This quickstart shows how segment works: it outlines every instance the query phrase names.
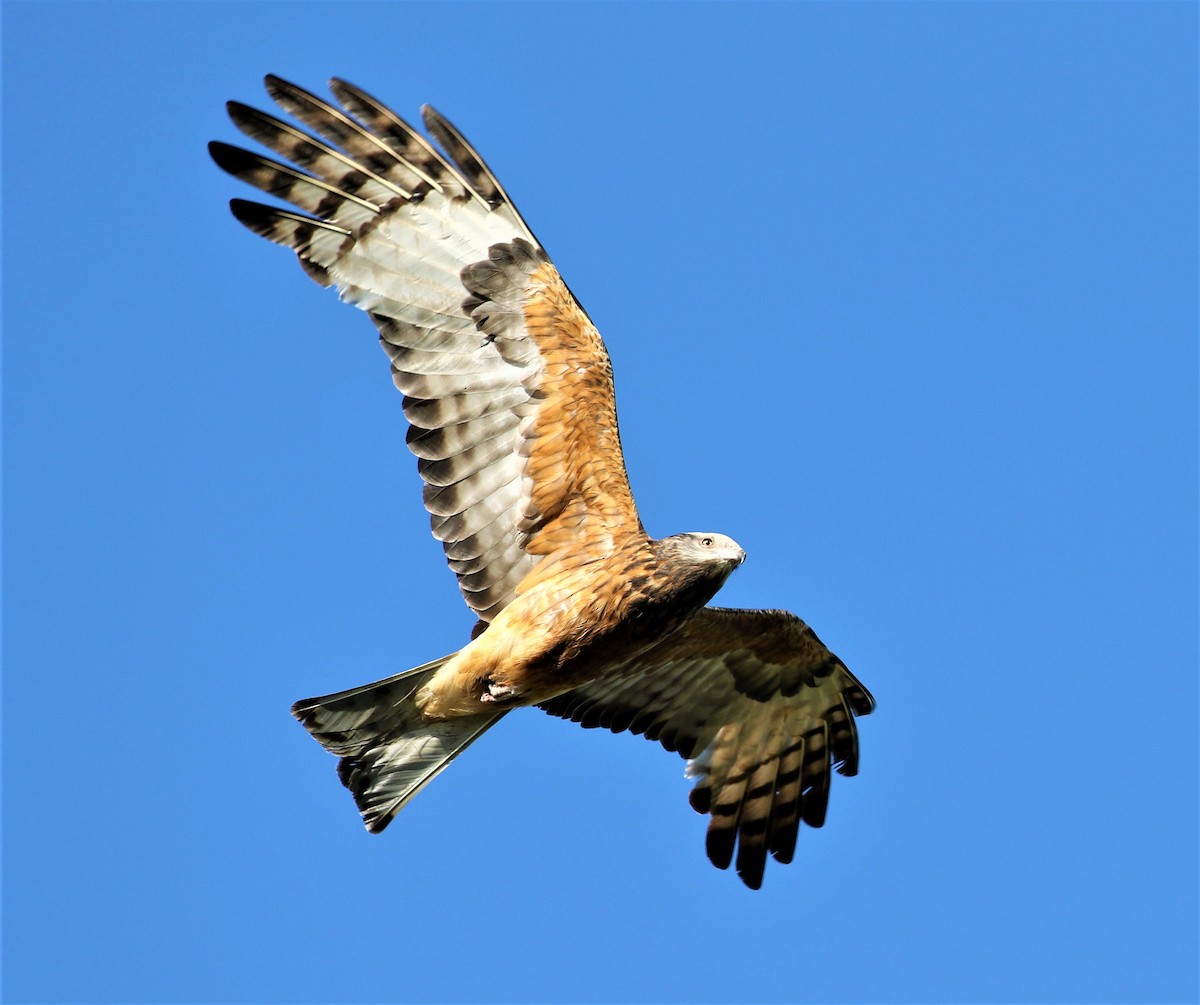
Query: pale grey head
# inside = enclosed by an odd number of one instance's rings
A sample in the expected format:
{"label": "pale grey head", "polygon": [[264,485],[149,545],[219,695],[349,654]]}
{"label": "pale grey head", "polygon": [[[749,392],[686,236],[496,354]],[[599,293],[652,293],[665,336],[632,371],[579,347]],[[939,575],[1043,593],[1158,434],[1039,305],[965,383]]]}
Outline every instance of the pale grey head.
{"label": "pale grey head", "polygon": [[722,534],[711,532],[689,532],[670,536],[661,540],[660,544],[665,545],[675,558],[699,565],[727,565],[727,571],[731,571],[745,560],[747,553],[731,538]]}
{"label": "pale grey head", "polygon": [[659,605],[672,610],[675,615],[686,618],[710,600],[721,587],[731,573],[746,557],[743,549],[729,537],[718,533],[695,532],[672,535],[652,542],[656,560],[653,566],[654,595]]}

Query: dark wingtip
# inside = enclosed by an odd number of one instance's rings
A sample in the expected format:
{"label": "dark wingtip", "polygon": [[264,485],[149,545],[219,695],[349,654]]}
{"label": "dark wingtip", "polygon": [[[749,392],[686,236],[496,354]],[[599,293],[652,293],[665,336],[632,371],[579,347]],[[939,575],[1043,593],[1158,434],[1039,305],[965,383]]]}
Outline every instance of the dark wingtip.
{"label": "dark wingtip", "polygon": [[223,170],[236,177],[250,164],[253,156],[243,149],[221,141],[213,140],[208,143],[208,152],[215,163]]}
{"label": "dark wingtip", "polygon": [[810,793],[817,798],[806,799],[802,815],[803,822],[814,829],[823,827],[826,819],[827,811],[828,790],[824,789],[821,793]]}
{"label": "dark wingtip", "polygon": [[756,857],[753,863],[743,866],[740,862],[737,871],[738,876],[749,889],[756,890],[761,889],[765,870],[765,858]]}
{"label": "dark wingtip", "polygon": [[252,201],[238,198],[232,198],[229,204],[231,212],[238,221],[253,231],[260,233],[269,226],[271,216],[278,212],[269,207]]}
{"label": "dark wingtip", "polygon": [[319,703],[320,700],[313,698],[299,700],[293,703],[290,709],[291,715],[301,722],[304,723],[311,719],[312,715]]}
{"label": "dark wingtip", "polygon": [[771,854],[780,864],[785,865],[789,864],[793,861],[796,841],[794,835],[789,844],[784,846],[771,848]]}
{"label": "dark wingtip", "polygon": [[706,836],[706,853],[711,863],[718,868],[723,870],[728,868],[732,862],[737,832],[733,829],[726,829],[718,830],[710,826]]}
{"label": "dark wingtip", "polygon": [[281,96],[285,97],[289,95],[311,97],[304,89],[292,82],[275,74],[267,74],[264,78],[264,84],[268,93],[273,99],[282,104]]}
{"label": "dark wingtip", "polygon": [[851,685],[843,689],[842,693],[850,708],[856,715],[864,716],[870,714],[875,708],[877,703],[873,695],[855,680]]}
{"label": "dark wingtip", "polygon": [[393,819],[393,815],[389,815],[382,818],[370,821],[364,819],[364,824],[368,832],[372,834],[380,834],[386,829]]}
{"label": "dark wingtip", "polygon": [[335,76],[328,79],[328,87],[337,100],[345,106],[348,100],[356,97],[362,92],[356,87],[343,78]]}

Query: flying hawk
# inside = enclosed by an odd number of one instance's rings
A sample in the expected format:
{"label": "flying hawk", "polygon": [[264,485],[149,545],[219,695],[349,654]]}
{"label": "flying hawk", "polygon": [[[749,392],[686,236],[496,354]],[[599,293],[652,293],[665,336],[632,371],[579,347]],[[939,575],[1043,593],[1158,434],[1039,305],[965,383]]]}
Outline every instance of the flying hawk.
{"label": "flying hawk", "polygon": [[731,538],[715,533],[685,533],[654,540],[645,532],[633,500],[621,452],[609,355],[594,326],[491,171],[453,125],[428,106],[422,117],[439,148],[376,99],[340,79],[330,83],[339,107],[274,76],[266,77],[267,92],[305,129],[235,101],[226,106],[236,127],[283,158],[282,162],[217,141],[209,148],[219,167],[301,211],[234,199],[232,214],[249,229],[294,251],[308,275],[363,311],[375,322],[410,424],[407,440],[424,483],[424,503],[466,603],[480,618],[470,641],[455,653],[374,684],[296,703],[291,712],[327,750],[340,757],[339,777],[351,791],[369,831],[377,832],[460,752],[514,708],[532,705],[582,725],[641,734],[686,758],[692,807],[711,817],[705,842],[710,860],[722,870],[733,862],[746,886],[759,888],[768,854],[784,864],[793,857],[800,821],[819,828],[825,819],[831,771],[855,775],[859,753],[854,716],[871,712],[873,697],[803,622],[785,611],[705,607],[746,554]]}

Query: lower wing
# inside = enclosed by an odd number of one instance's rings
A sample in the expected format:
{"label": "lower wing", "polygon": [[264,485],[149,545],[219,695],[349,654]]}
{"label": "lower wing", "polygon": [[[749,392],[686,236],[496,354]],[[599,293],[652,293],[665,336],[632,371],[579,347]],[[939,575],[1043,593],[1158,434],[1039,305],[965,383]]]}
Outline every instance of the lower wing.
{"label": "lower wing", "polygon": [[649,652],[597,680],[540,705],[545,711],[584,725],[641,734],[688,759],[688,776],[697,779],[689,801],[697,811],[711,816],[706,842],[709,859],[722,870],[736,860],[737,873],[750,888],[760,888],[768,853],[783,864],[792,860],[801,821],[817,828],[824,823],[832,771],[851,776],[858,771],[858,740],[854,716],[867,714],[874,708],[874,698],[802,620],[784,611],[705,608]]}

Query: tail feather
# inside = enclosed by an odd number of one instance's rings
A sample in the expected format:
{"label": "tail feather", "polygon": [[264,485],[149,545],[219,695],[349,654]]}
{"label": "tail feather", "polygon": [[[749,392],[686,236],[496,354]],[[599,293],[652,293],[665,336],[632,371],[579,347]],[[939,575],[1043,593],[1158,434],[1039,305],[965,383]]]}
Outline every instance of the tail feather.
{"label": "tail feather", "polygon": [[415,701],[416,693],[446,660],[448,656],[393,677],[336,694],[299,701],[292,707],[292,713],[327,750],[341,757],[337,775],[353,795],[368,830],[375,834],[383,830],[399,810],[469,745],[503,716],[504,712],[481,714],[430,722],[422,714]]}
{"label": "tail feather", "polygon": [[338,768],[339,778],[352,793],[368,830],[373,833],[380,833],[401,809],[463,750],[499,719],[501,715],[474,715],[435,722],[403,736],[379,743],[360,755],[342,758]]}

